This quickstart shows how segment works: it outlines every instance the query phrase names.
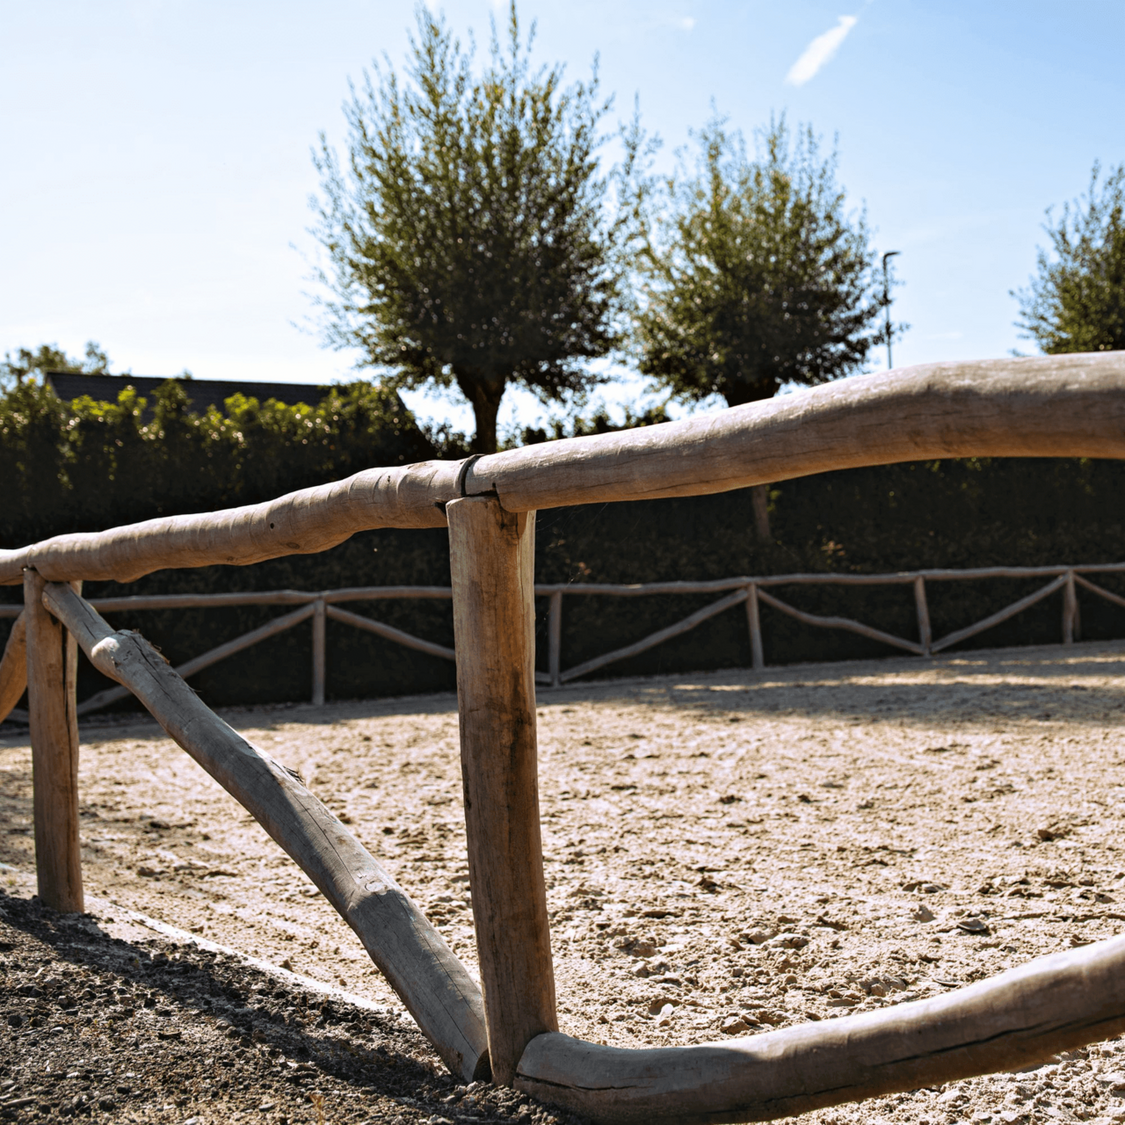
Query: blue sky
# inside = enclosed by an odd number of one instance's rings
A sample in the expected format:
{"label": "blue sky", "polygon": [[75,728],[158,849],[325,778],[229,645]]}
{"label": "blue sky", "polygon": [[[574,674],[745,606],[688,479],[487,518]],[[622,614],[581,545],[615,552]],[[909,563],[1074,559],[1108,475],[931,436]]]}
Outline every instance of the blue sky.
{"label": "blue sky", "polygon": [[[88,338],[99,341],[117,366],[141,374],[318,382],[351,377],[352,355],[328,351],[295,327],[311,315],[307,259],[315,254],[307,198],[318,186],[309,151],[321,129],[339,146],[348,81],[384,53],[400,67],[415,15],[408,0],[323,0],[319,3],[189,0],[8,0],[0,5],[0,351],[52,341],[79,354]],[[565,61],[570,78],[585,77],[597,52],[604,86],[625,116],[638,96],[644,124],[664,139],[660,168],[716,108],[748,135],[778,112],[839,140],[839,178],[854,205],[865,204],[878,250],[899,250],[895,315],[912,326],[895,350],[895,365],[1003,355],[1019,347],[1011,289],[1028,284],[1046,210],[1084,192],[1095,158],[1107,166],[1125,161],[1125,4],[1120,0],[947,2],[892,0],[823,3],[573,0],[566,5],[524,0],[519,15],[538,24],[536,58]],[[463,39],[472,28],[482,49],[496,8],[489,0],[455,0],[440,6]],[[419,412],[468,425],[467,411],[438,399],[412,396]],[[535,401],[508,397],[500,421],[531,420]],[[626,381],[617,398],[634,395],[639,383]]]}

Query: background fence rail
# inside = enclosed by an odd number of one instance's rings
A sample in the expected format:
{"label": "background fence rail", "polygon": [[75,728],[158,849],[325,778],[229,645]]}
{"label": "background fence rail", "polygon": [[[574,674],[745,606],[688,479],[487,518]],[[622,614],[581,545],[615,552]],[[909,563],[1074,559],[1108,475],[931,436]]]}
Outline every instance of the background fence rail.
{"label": "background fence rail", "polygon": [[[879,574],[800,573],[760,576],[741,576],[715,580],[639,583],[539,584],[534,593],[548,600],[547,643],[547,672],[536,672],[537,683],[558,687],[684,634],[739,603],[745,603],[753,669],[766,667],[759,605],[763,603],[799,621],[815,627],[849,631],[915,655],[928,656],[947,649],[1013,617],[1062,589],[1061,641],[1070,645],[1081,635],[1077,588],[1124,608],[1125,598],[1088,579],[1091,574],[1125,573],[1125,563],[1052,566],[935,569]],[[339,603],[412,599],[451,600],[452,588],[439,586],[347,587],[321,591],[282,590],[239,593],[147,595],[92,599],[90,604],[100,612],[114,614],[145,610],[218,608],[233,606],[294,606],[292,611],[178,665],[175,670],[184,678],[312,618],[311,702],[324,703],[327,671],[326,621],[330,620],[357,628],[423,653],[453,661],[454,650],[364,615],[338,608]],[[634,597],[713,594],[723,596],[684,618],[631,643],[563,669],[561,659],[564,596]],[[898,636],[851,618],[820,615],[801,610],[769,592],[773,586],[913,586],[918,639]],[[932,638],[926,582],[1048,578],[1046,585],[989,615],[936,639]],[[87,698],[77,708],[79,716],[101,709],[130,695],[127,690],[117,685]],[[0,605],[0,619],[18,617],[20,604]],[[26,712],[12,711],[14,718],[26,719]]]}

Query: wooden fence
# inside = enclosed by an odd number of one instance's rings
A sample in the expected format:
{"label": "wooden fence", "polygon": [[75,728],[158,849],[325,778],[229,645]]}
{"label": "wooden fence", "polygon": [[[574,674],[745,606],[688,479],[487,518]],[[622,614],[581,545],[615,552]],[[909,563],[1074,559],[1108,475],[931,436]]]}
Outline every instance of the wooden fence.
{"label": "wooden fence", "polygon": [[[931,569],[883,574],[845,574],[801,573],[692,582],[678,581],[636,584],[537,584],[534,596],[548,599],[547,643],[549,672],[535,672],[536,683],[556,688],[689,632],[733,606],[745,604],[753,670],[766,667],[759,606],[762,602],[809,626],[849,631],[915,655],[930,657],[1013,617],[1055,593],[1062,591],[1061,642],[1069,645],[1079,638],[1078,587],[1125,608],[1125,598],[1089,580],[1088,574],[1125,573],[1125,563],[1068,566]],[[144,610],[296,605],[297,609],[175,666],[177,674],[185,678],[310,619],[312,623],[311,704],[324,704],[327,672],[326,621],[334,620],[435,657],[455,661],[456,651],[367,616],[336,608],[340,603],[416,599],[452,600],[452,587],[422,586],[349,587],[316,592],[286,590],[200,595],[161,595],[91,599],[89,604],[100,613],[123,614]],[[643,638],[565,669],[561,667],[563,596],[627,597],[723,593],[718,600]],[[852,619],[807,613],[766,592],[770,587],[791,586],[912,586],[918,631],[917,640],[901,637]],[[939,638],[932,638],[925,582],[997,579],[1051,579],[1037,590],[983,618]],[[99,710],[132,694],[120,685],[97,693],[76,705],[77,716]],[[22,607],[0,605],[0,619],[18,617]],[[8,715],[26,721],[28,713],[11,708]]]}
{"label": "wooden fence", "polygon": [[[41,899],[58,910],[83,909],[79,856],[75,674],[78,645],[98,669],[133,692],[173,738],[243,804],[301,866],[354,930],[454,1074],[492,1079],[606,1122],[710,1122],[763,1120],[1041,1061],[1052,1054],[1125,1032],[1125,936],[1048,957],[937,999],[696,1047],[622,1050],[558,1034],[537,796],[533,555],[534,510],[583,503],[720,492],[827,470],[906,460],[967,456],[1125,457],[1125,352],[933,365],[851,380],[685,422],[558,442],[463,461],[374,470],[247,508],[159,520],[0,551],[0,584],[24,584],[24,607],[0,661],[0,715],[27,684],[33,765],[36,862]],[[295,776],[216,717],[140,634],[113,630],[81,595],[82,580],[130,580],[160,568],[249,563],[286,554],[324,550],[363,528],[443,526],[449,531],[466,834],[481,989],[390,874]],[[707,611],[746,602],[752,634],[757,602],[786,607],[759,580],[740,580]],[[1058,571],[1033,598],[1064,589],[1072,634],[1080,567]],[[957,634],[930,641],[921,615],[918,641],[882,637],[919,653],[956,643]],[[346,613],[320,598],[293,612],[310,616]],[[924,592],[927,574],[900,577]],[[829,620],[787,609],[815,625]]]}

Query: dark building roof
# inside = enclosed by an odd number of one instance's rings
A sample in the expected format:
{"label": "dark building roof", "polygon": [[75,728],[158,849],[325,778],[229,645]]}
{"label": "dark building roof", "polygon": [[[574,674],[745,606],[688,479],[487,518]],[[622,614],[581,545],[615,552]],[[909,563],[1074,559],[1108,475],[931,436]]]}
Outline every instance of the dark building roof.
{"label": "dark building roof", "polygon": [[[316,405],[330,392],[331,387],[301,384],[201,379],[178,380],[186,390],[193,411],[203,413],[212,405],[222,412],[224,400],[238,393],[263,401],[272,398],[291,406],[301,403]],[[154,377],[122,376],[69,372],[45,372],[44,377],[61,399],[67,402],[86,394],[97,401],[115,402],[121,390],[128,385],[133,386],[139,395],[151,399],[152,393],[168,379]]]}

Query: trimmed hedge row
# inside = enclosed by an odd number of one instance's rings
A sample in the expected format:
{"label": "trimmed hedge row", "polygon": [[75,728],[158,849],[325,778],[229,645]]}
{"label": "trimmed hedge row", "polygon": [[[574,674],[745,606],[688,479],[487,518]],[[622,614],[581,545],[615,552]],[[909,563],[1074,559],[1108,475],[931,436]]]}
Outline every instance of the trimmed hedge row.
{"label": "trimmed hedge row", "polygon": [[[369,466],[405,464],[434,457],[434,448],[395,393],[364,382],[336,388],[316,406],[293,406],[236,395],[227,400],[224,411],[191,412],[184,381],[168,380],[147,403],[124,378],[117,402],[97,402],[87,397],[64,403],[48,385],[26,381],[0,397],[0,480],[5,484],[0,516],[0,546],[16,546],[65,532],[97,530],[154,517],[255,503],[295,489],[344,477]],[[145,422],[146,404],[152,420]]]}
{"label": "trimmed hedge row", "polygon": [[[882,572],[923,568],[1112,562],[1125,559],[1124,463],[1103,461],[1014,459],[923,462],[832,473],[781,483],[771,490],[772,541],[756,540],[749,490],[705,497],[580,507],[539,513],[537,529],[537,579],[542,582],[639,582],[811,571]],[[12,545],[77,527],[105,527],[157,514],[246,503],[378,463],[400,463],[432,455],[432,448],[394,397],[363,387],[345,389],[318,410],[228,402],[228,414],[191,415],[177,408],[174,394],[146,430],[133,403],[53,405],[37,392],[41,415],[26,425],[12,502],[0,515],[0,543]],[[363,532],[325,554],[275,560],[252,567],[159,572],[128,586],[88,583],[88,595],[448,583],[448,548],[443,530]],[[451,690],[453,665],[329,621],[328,695],[343,698]],[[199,674],[192,682],[214,705],[306,699],[310,690],[310,626],[306,624]],[[563,668],[637,639],[702,607],[711,597],[607,598],[574,594],[564,598]],[[745,613],[737,606],[687,635],[603,671],[607,677],[749,665]],[[268,606],[219,610],[149,611],[121,624],[140,628],[176,663],[259,625],[281,611]],[[802,587],[774,592],[808,612],[849,616],[910,638],[917,632],[910,587]],[[855,635],[814,629],[762,606],[766,660],[776,664],[887,655],[886,647]],[[1036,581],[929,582],[927,587],[935,637],[979,619],[1036,587]],[[444,645],[452,645],[451,608],[446,601],[383,602],[348,607]],[[962,646],[1047,643],[1060,639],[1060,598],[1056,596]],[[1080,592],[1085,638],[1125,636],[1125,611]],[[153,468],[141,502],[129,479],[148,456]],[[546,668],[546,599],[539,599],[540,667]],[[0,429],[1,472],[14,457]],[[82,694],[96,690],[95,674],[85,669]],[[1106,576],[1101,583],[1125,594],[1125,582]],[[39,503],[30,505],[22,489],[35,490]]]}

